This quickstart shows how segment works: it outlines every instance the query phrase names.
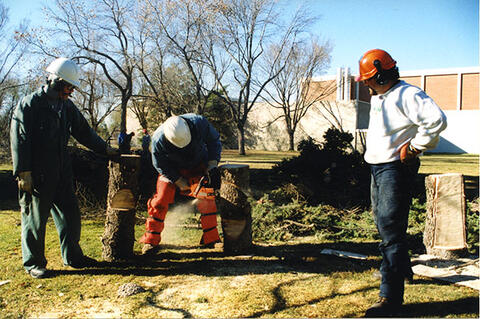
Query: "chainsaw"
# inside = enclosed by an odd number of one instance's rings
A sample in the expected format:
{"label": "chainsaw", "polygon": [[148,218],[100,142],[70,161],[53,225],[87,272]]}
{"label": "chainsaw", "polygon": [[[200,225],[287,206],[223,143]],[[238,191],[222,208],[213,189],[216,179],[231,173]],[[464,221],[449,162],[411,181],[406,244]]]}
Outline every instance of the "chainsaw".
{"label": "chainsaw", "polygon": [[182,196],[183,195],[200,199],[204,199],[215,200],[215,192],[214,188],[207,187],[209,183],[209,181],[208,176],[204,175],[199,180],[198,177],[190,178],[189,180],[190,190],[182,192]]}

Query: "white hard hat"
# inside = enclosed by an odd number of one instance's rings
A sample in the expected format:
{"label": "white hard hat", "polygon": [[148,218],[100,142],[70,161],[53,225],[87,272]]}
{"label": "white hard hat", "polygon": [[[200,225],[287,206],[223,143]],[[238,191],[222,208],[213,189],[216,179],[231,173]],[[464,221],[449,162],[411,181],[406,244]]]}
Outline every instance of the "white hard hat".
{"label": "white hard hat", "polygon": [[75,86],[75,87],[79,87],[80,83],[80,72],[79,68],[76,63],[69,59],[65,58],[58,58],[51,63],[46,69],[46,71],[61,78],[67,82]]}
{"label": "white hard hat", "polygon": [[188,125],[184,119],[179,116],[173,116],[169,118],[162,124],[164,133],[167,140],[174,145],[179,148],[183,148],[189,144],[191,140],[191,133]]}

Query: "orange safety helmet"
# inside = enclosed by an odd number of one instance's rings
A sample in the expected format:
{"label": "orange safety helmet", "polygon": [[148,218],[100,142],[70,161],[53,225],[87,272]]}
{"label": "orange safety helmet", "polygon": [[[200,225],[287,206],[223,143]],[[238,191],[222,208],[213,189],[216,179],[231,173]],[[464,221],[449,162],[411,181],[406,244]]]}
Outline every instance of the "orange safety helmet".
{"label": "orange safety helmet", "polygon": [[386,51],[379,49],[374,49],[366,52],[361,58],[359,62],[359,76],[356,77],[355,81],[362,81],[371,78],[383,70],[388,70],[396,66],[396,62]]}

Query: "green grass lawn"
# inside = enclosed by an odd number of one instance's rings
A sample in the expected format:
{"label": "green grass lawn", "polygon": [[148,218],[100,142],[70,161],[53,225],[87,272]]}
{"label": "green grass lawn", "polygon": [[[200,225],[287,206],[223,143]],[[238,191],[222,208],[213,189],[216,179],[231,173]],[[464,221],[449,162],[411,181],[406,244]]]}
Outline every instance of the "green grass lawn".
{"label": "green grass lawn", "polygon": [[[156,259],[148,261],[140,259],[133,263],[105,265],[101,268],[78,270],[63,266],[59,254],[58,241],[53,222],[49,222],[46,239],[48,266],[54,273],[53,277],[40,280],[33,279],[23,271],[21,263],[19,214],[14,210],[5,209],[0,211],[0,256],[2,263],[1,281],[10,281],[0,286],[0,317],[97,318],[123,318],[127,317],[156,318],[198,317],[207,318],[260,317],[271,318],[314,317],[361,317],[366,308],[377,299],[379,280],[372,277],[379,264],[379,257],[371,252],[375,250],[376,243],[368,242],[320,243],[311,238],[279,243],[257,243],[258,247],[255,255],[233,257],[223,256],[219,249],[201,249],[197,246],[201,229],[179,227],[178,222],[185,218],[185,213],[173,212],[167,216],[165,233],[163,237],[164,249]],[[404,317],[478,317],[478,291],[463,287],[446,284],[426,278],[420,278],[415,285],[406,285]],[[84,220],[81,243],[86,254],[101,260],[102,245],[100,240],[103,230],[103,220]],[[328,247],[364,253],[369,256],[367,260],[351,260],[317,254],[321,249]],[[130,297],[117,297],[117,290],[124,283],[136,283],[147,291]],[[144,229],[141,224],[136,229],[136,238],[140,237]],[[140,252],[140,245],[135,243],[135,251]]]}
{"label": "green grass lawn", "polygon": [[[256,317],[271,318],[316,317],[328,318],[341,317],[361,317],[369,306],[377,299],[379,282],[373,275],[380,263],[376,241],[348,240],[340,242],[325,241],[315,237],[294,238],[284,242],[256,242],[255,254],[243,256],[223,256],[221,249],[200,249],[198,245],[202,229],[183,226],[192,223],[193,212],[178,209],[168,213],[162,239],[163,249],[156,259],[151,260],[137,259],[129,263],[103,264],[100,268],[77,270],[63,266],[60,256],[58,237],[53,223],[50,218],[47,229],[46,246],[47,268],[52,270],[53,276],[42,280],[33,279],[23,271],[20,244],[20,218],[16,201],[0,201],[0,257],[2,268],[0,275],[0,317],[95,318],[177,318],[194,317],[211,318]],[[417,277],[415,285],[406,285],[403,317],[416,317],[479,318],[479,294],[477,290],[436,281],[426,277]],[[478,156],[464,155],[426,155],[422,159],[421,174],[455,172],[478,177]],[[247,156],[237,156],[234,151],[223,151],[223,163],[245,163],[254,168],[269,168],[283,158],[299,154],[290,152],[247,151]],[[96,218],[83,219],[81,244],[86,254],[100,260],[102,253],[101,237],[104,229],[104,219],[100,211]],[[344,259],[318,253],[324,248],[345,250],[368,255],[366,260]],[[117,297],[117,290],[124,283],[136,283],[147,291],[130,297]],[[143,234],[144,226],[140,223],[134,228],[137,240]],[[141,245],[137,242],[134,247],[136,253],[140,253]],[[10,169],[7,165],[1,169]]]}
{"label": "green grass lawn", "polygon": [[[425,174],[461,173],[468,176],[479,176],[479,155],[471,154],[445,154],[427,153],[421,157],[421,166],[418,173]],[[283,152],[271,151],[247,150],[245,155],[238,155],[238,150],[223,150],[221,164],[231,163],[238,164],[246,164],[253,168],[270,168],[277,163],[281,162],[284,158],[288,158],[298,156],[299,152],[293,151],[287,151]]]}
{"label": "green grass lawn", "polygon": [[[419,172],[423,174],[435,174],[456,172],[471,176],[479,176],[479,155],[463,154],[458,155],[450,154],[438,154],[430,153],[421,157],[422,164]],[[221,164],[225,164],[229,163],[236,164],[247,164],[252,168],[270,168],[277,163],[281,162],[284,158],[288,158],[298,156],[299,152],[293,151],[271,151],[247,150],[245,155],[238,155],[238,150],[223,150],[222,155]],[[4,163],[0,165],[0,170],[12,170],[11,163]]]}
{"label": "green grass lawn", "polygon": [[418,173],[425,174],[432,174],[455,173],[460,173],[467,176],[479,176],[479,156],[472,154],[463,154],[459,155],[451,154],[438,154],[430,153],[421,157],[421,166]]}

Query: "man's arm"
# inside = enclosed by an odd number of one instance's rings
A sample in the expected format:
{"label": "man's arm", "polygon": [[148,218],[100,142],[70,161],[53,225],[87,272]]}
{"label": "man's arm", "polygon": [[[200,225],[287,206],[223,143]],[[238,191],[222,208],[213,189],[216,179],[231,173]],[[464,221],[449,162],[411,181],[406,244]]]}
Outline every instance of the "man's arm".
{"label": "man's arm", "polygon": [[221,158],[222,145],[220,140],[220,136],[216,129],[209,122],[206,118],[202,117],[201,124],[203,126],[202,131],[203,137],[205,141],[207,147],[208,153],[208,160],[211,161],[215,160],[215,161],[219,162]]}
{"label": "man's arm", "polygon": [[172,164],[168,158],[164,147],[161,141],[162,138],[159,135],[158,139],[154,138],[151,145],[152,150],[152,164],[157,171],[157,172],[173,182],[177,181],[181,176],[177,168]]}
{"label": "man's arm", "polygon": [[79,142],[83,145],[96,152],[100,154],[107,155],[107,145],[105,141],[92,129],[85,118],[74,104],[70,102],[70,105],[68,105],[68,112],[70,112],[71,118],[72,132],[72,136]]}
{"label": "man's arm", "polygon": [[413,149],[422,152],[436,147],[440,139],[440,134],[447,126],[446,116],[437,104],[424,92],[419,92],[413,96],[407,105],[409,112],[409,117],[418,127],[417,133],[410,142]]}
{"label": "man's arm", "polygon": [[11,120],[10,137],[11,151],[13,167],[13,175],[18,176],[20,172],[32,171],[31,130],[31,107],[25,101],[24,97],[18,104],[15,109]]}

